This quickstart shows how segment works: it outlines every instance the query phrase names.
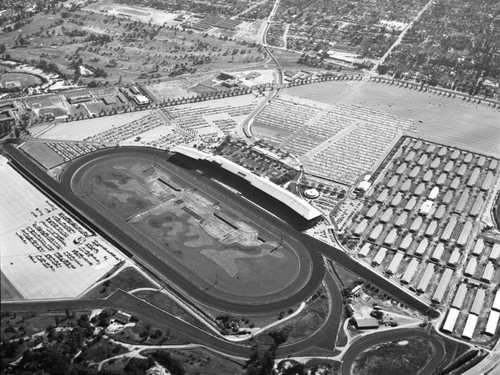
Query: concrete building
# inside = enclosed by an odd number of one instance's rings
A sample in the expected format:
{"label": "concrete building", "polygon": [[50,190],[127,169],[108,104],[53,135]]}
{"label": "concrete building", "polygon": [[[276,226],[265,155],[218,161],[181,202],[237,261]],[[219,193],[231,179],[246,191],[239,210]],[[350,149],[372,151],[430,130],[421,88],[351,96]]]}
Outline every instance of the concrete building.
{"label": "concrete building", "polygon": [[383,203],[387,200],[389,192],[389,190],[387,189],[383,189],[380,193],[376,199],[376,202],[379,203]]}
{"label": "concrete building", "polygon": [[455,149],[451,154],[450,157],[451,160],[457,160],[460,155],[460,151]]}
{"label": "concrete building", "polygon": [[457,173],[458,176],[463,176],[466,172],[468,168],[467,169],[467,165],[463,164],[458,168],[458,169],[456,173]]}
{"label": "concrete building", "polygon": [[496,292],[496,294],[492,305],[492,309],[498,311],[500,311],[500,290],[499,288]]}
{"label": "concrete building", "polygon": [[363,234],[365,232],[368,225],[369,221],[365,219],[363,219],[356,227],[354,231],[354,234],[359,236]]}
{"label": "concrete building", "polygon": [[417,202],[418,201],[416,197],[411,197],[404,208],[405,211],[412,211],[414,208]]}
{"label": "concrete building", "polygon": [[390,204],[395,207],[399,205],[403,199],[404,197],[404,195],[400,192],[398,192],[394,197],[392,200]]}
{"label": "concrete building", "polygon": [[429,214],[432,209],[434,202],[431,200],[425,200],[420,208],[419,213],[419,214],[425,216]]}
{"label": "concrete building", "polygon": [[485,165],[486,159],[485,157],[481,155],[478,159],[477,165],[479,166],[477,167],[483,167]]}
{"label": "concrete building", "polygon": [[438,224],[436,220],[432,220],[429,224],[425,231],[424,235],[427,237],[433,237],[436,232],[437,228],[438,228]]}
{"label": "concrete building", "polygon": [[442,203],[447,205],[448,204],[450,203],[454,196],[454,194],[453,190],[448,190],[445,194],[442,200]]}
{"label": "concrete building", "polygon": [[422,183],[421,183],[416,187],[415,191],[415,195],[420,196],[424,193],[426,186],[426,184]]}
{"label": "concrete building", "polygon": [[469,187],[474,187],[476,184],[478,180],[478,178],[480,174],[480,169],[475,167],[471,175],[468,180],[466,185]]}
{"label": "concrete building", "polygon": [[461,180],[459,177],[455,177],[452,181],[449,186],[450,189],[455,190],[459,187]]}
{"label": "concrete building", "polygon": [[471,162],[473,157],[471,153],[467,153],[465,156],[463,161],[465,162],[463,163],[469,163]]}
{"label": "concrete building", "polygon": [[433,176],[433,172],[429,170],[423,175],[422,179],[424,182],[428,182],[431,181],[431,180]]}
{"label": "concrete building", "polygon": [[386,223],[389,222],[393,214],[393,209],[389,207],[385,210],[380,218],[380,222],[382,223]]}
{"label": "concrete building", "polygon": [[446,211],[446,206],[442,204],[435,210],[434,215],[433,215],[435,219],[440,220],[442,219]]}
{"label": "concrete building", "polygon": [[443,168],[443,170],[445,173],[449,173],[453,170],[454,166],[454,162],[452,161],[448,161]]}
{"label": "concrete building", "polygon": [[415,178],[420,172],[421,168],[419,166],[415,166],[411,171],[409,175],[410,178]]}
{"label": "concrete building", "polygon": [[399,177],[397,176],[392,176],[391,178],[386,185],[389,189],[390,188],[394,187],[399,180]]}
{"label": "concrete building", "polygon": [[494,244],[493,245],[490,254],[488,258],[490,260],[495,261],[499,260],[500,256],[500,244],[496,243]]}
{"label": "concrete building", "polygon": [[496,170],[496,169],[498,166],[498,160],[494,159],[492,159],[490,163],[489,168],[491,170]]}
{"label": "concrete building", "polygon": [[399,175],[403,174],[405,173],[407,168],[407,164],[406,163],[402,163],[397,169],[395,173]]}
{"label": "concrete building", "polygon": [[482,184],[481,185],[481,190],[486,191],[488,191],[491,187],[494,180],[494,176],[492,172],[490,171],[489,170]]}
{"label": "concrete building", "polygon": [[441,186],[445,184],[447,177],[448,176],[444,173],[441,173],[436,181],[436,185]]}
{"label": "concrete building", "polygon": [[355,320],[356,322],[356,327],[358,330],[365,329],[377,329],[379,326],[379,321],[376,319],[371,318],[363,319],[359,318],[361,319],[356,318]]}
{"label": "concrete building", "polygon": [[411,181],[409,178],[408,180],[404,181],[402,185],[401,185],[399,190],[403,192],[405,192],[409,190],[411,186]]}
{"label": "concrete building", "polygon": [[439,158],[434,158],[430,164],[429,168],[434,169],[438,168],[441,162],[441,159]]}
{"label": "concrete building", "polygon": [[379,205],[375,204],[371,206],[365,215],[366,218],[371,219],[375,216],[379,209]]}

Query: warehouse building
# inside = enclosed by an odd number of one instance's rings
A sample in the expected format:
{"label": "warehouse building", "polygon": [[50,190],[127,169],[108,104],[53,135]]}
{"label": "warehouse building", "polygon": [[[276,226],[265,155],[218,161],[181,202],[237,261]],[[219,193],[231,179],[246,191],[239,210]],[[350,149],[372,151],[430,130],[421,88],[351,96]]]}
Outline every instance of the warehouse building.
{"label": "warehouse building", "polygon": [[458,317],[460,312],[458,309],[454,308],[450,308],[448,312],[448,314],[444,323],[442,327],[442,331],[449,333],[452,333],[456,323]]}
{"label": "warehouse building", "polygon": [[453,308],[462,309],[463,305],[463,303],[468,292],[467,284],[463,283],[459,285],[459,286],[452,302],[451,305]]}
{"label": "warehouse building", "polygon": [[473,227],[473,226],[472,222],[468,221],[463,225],[463,226],[459,236],[457,240],[457,245],[459,246],[463,246],[466,244],[469,237],[472,231]]}
{"label": "warehouse building", "polygon": [[444,253],[444,244],[442,243],[438,243],[433,252],[431,256],[431,260],[437,261],[437,262],[441,261],[443,253]]}
{"label": "warehouse building", "polygon": [[477,265],[477,258],[473,257],[471,257],[468,262],[466,268],[464,272],[464,275],[470,277],[474,275]]}
{"label": "warehouse building", "polygon": [[451,216],[442,234],[441,235],[440,240],[444,242],[449,241],[457,223],[457,219],[456,216]]}
{"label": "warehouse building", "polygon": [[396,226],[394,227],[399,227],[403,226],[406,222],[408,217],[408,213],[404,211],[397,217],[397,218],[394,224]]}
{"label": "warehouse building", "polygon": [[433,263],[428,263],[425,270],[423,275],[417,287],[417,292],[421,293],[425,293],[426,290],[433,276],[435,271],[435,267]]}
{"label": "warehouse building", "polygon": [[429,224],[424,234],[427,237],[433,237],[436,232],[438,225],[437,221],[433,220],[429,223]]}
{"label": "warehouse building", "polygon": [[491,261],[487,263],[483,271],[483,273],[481,277],[481,280],[485,282],[490,283],[495,271],[493,263]]}
{"label": "warehouse building", "polygon": [[475,217],[479,216],[484,203],[484,199],[482,194],[478,194],[478,195],[475,200],[469,213],[470,216]]}
{"label": "warehouse building", "polygon": [[479,316],[483,308],[486,292],[484,289],[478,289],[473,302],[472,306],[470,310],[470,313]]}
{"label": "warehouse building", "polygon": [[468,200],[470,195],[469,190],[464,190],[461,195],[457,204],[454,210],[457,213],[462,213],[466,207]]}
{"label": "warehouse building", "polygon": [[487,324],[485,330],[485,334],[492,336],[494,336],[498,327],[498,324],[500,316],[500,312],[496,311],[491,311],[488,318]]}
{"label": "warehouse building", "polygon": [[453,270],[448,268],[446,268],[444,272],[432,297],[432,301],[436,303],[441,303],[444,297],[446,291],[453,275]]}
{"label": "warehouse building", "polygon": [[399,267],[404,257],[404,253],[397,251],[391,261],[389,265],[385,271],[387,274],[392,275],[397,272],[397,270]]}
{"label": "warehouse building", "polygon": [[393,246],[398,236],[397,230],[394,228],[393,227],[384,240],[384,244],[388,246]]}
{"label": "warehouse building", "polygon": [[422,256],[426,251],[429,245],[428,239],[427,238],[423,238],[425,239],[421,240],[416,250],[415,251],[415,255]]}
{"label": "warehouse building", "polygon": [[478,320],[478,316],[471,314],[469,314],[464,328],[461,336],[467,339],[471,339],[473,335]]}
{"label": "warehouse building", "polygon": [[358,254],[360,257],[364,257],[368,256],[369,253],[371,249],[371,245],[368,242],[364,244],[358,253]]}
{"label": "warehouse building", "polygon": [[477,239],[476,243],[472,251],[472,254],[476,256],[480,256],[484,249],[484,243],[483,239],[479,238],[480,239]]}
{"label": "warehouse building", "polygon": [[414,276],[419,265],[419,261],[415,258],[413,258],[408,265],[401,279],[401,282],[405,284],[409,284]]}
{"label": "warehouse building", "polygon": [[460,259],[460,252],[458,248],[455,248],[450,256],[450,257],[447,263],[449,266],[456,267]]}
{"label": "warehouse building", "polygon": [[387,253],[387,248],[383,247],[381,247],[378,251],[373,260],[372,263],[373,266],[378,266],[381,264],[385,257]]}

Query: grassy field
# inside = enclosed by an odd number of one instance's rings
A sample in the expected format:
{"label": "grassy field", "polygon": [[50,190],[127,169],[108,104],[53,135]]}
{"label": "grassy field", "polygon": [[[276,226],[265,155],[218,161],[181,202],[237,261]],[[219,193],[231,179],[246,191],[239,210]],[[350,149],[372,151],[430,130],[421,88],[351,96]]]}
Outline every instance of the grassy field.
{"label": "grassy field", "polygon": [[285,93],[294,95],[330,104],[342,103],[347,104],[357,104],[377,109],[398,116],[414,120],[421,137],[427,140],[466,149],[477,152],[500,156],[500,126],[498,110],[483,104],[478,104],[451,97],[438,96],[438,95],[380,83],[361,81],[332,81],[284,89]]}
{"label": "grassy field", "polygon": [[432,357],[433,347],[428,341],[418,337],[411,337],[406,340],[402,340],[380,344],[360,354],[356,359],[351,370],[352,375],[396,375],[405,374],[409,375],[418,373]]}
{"label": "grassy field", "polygon": [[24,88],[35,85],[40,85],[43,81],[38,77],[31,74],[12,72],[8,72],[0,75],[0,83],[2,87],[17,87]]}

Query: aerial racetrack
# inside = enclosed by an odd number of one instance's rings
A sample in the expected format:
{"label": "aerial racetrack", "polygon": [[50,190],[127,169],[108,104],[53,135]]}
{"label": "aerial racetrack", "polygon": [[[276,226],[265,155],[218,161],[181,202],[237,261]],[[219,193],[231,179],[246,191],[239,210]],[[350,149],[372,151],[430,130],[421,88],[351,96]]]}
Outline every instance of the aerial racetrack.
{"label": "aerial racetrack", "polygon": [[173,281],[190,295],[194,294],[242,306],[246,305],[277,308],[300,302],[318,286],[324,274],[321,256],[308,250],[293,234],[285,233],[282,226],[277,227],[275,218],[251,205],[248,201],[216,184],[206,180],[197,172],[184,169],[168,161],[171,155],[158,150],[131,147],[97,151],[75,161],[63,173],[61,183],[66,195],[70,194],[84,204],[86,216],[91,219],[99,217],[107,228],[111,228],[130,244],[129,251],[169,280]]}

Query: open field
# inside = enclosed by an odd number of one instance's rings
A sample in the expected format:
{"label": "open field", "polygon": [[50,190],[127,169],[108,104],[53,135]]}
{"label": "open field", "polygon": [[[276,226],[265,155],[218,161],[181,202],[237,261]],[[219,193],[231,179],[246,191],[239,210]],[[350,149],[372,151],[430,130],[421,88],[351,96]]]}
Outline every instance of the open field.
{"label": "open field", "polygon": [[358,104],[374,108],[394,115],[413,119],[421,137],[427,140],[466,149],[477,152],[500,156],[500,126],[498,109],[494,109],[484,104],[477,104],[437,95],[379,83],[363,81],[331,81],[284,89],[286,93],[330,104]]}
{"label": "open field", "polygon": [[[91,234],[34,187],[6,163],[6,159],[2,157],[0,168],[0,188],[2,195],[0,199],[1,247],[2,291],[8,291],[7,298],[19,298],[19,294],[26,299],[63,298],[76,297],[120,262],[122,258],[116,249],[99,237],[93,237],[86,240],[81,239]],[[4,276],[10,283],[3,283]]]}
{"label": "open field", "polygon": [[38,77],[34,75],[30,74],[22,73],[11,72],[7,72],[0,76],[0,86],[6,88],[19,87],[22,89],[34,85],[38,85],[42,83],[42,80]]}
{"label": "open field", "polygon": [[195,273],[225,292],[238,295],[254,296],[279,292],[296,278],[300,267],[297,253],[284,242],[280,247],[277,238],[253,223],[249,223],[237,212],[200,191],[196,191],[183,180],[161,164],[136,156],[105,157],[97,160],[84,170],[81,183],[83,188],[93,200],[93,204],[99,210],[108,210],[121,220],[128,223],[134,230],[156,243],[163,251],[176,258]]}

